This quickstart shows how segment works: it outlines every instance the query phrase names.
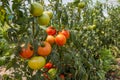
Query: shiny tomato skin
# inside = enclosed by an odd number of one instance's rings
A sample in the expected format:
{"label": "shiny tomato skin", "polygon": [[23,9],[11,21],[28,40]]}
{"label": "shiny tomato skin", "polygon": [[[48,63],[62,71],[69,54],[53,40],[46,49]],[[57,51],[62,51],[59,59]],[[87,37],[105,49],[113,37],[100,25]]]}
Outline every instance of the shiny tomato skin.
{"label": "shiny tomato skin", "polygon": [[49,43],[46,41],[44,41],[43,44],[43,46],[38,46],[38,54],[41,56],[48,56],[51,52],[52,48],[50,44],[51,43]]}
{"label": "shiny tomato skin", "polygon": [[55,37],[55,41],[57,45],[62,46],[66,43],[66,38],[63,34],[59,34]]}
{"label": "shiny tomato skin", "polygon": [[56,29],[54,27],[50,26],[46,29],[46,33],[49,35],[55,35],[56,33]]}

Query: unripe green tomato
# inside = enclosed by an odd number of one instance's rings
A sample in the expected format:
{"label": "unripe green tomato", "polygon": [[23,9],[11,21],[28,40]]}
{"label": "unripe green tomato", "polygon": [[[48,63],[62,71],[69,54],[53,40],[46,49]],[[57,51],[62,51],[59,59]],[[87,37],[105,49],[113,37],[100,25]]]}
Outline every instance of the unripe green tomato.
{"label": "unripe green tomato", "polygon": [[85,6],[85,2],[82,2],[78,3],[78,8],[84,8]]}
{"label": "unripe green tomato", "polygon": [[56,68],[52,68],[48,70],[48,72],[51,78],[54,78],[57,72],[57,69]]}
{"label": "unripe green tomato", "polygon": [[46,11],[42,12],[49,15],[48,16],[50,17],[50,20],[53,16],[53,12],[51,11]]}
{"label": "unripe green tomato", "polygon": [[30,9],[30,13],[34,16],[41,16],[43,12],[43,6],[39,3],[38,2],[34,2],[33,4],[32,2]]}
{"label": "unripe green tomato", "polygon": [[87,27],[88,30],[92,30],[96,28],[96,25],[91,25]]}
{"label": "unripe green tomato", "polygon": [[50,20],[50,18],[48,14],[43,13],[42,15],[37,18],[37,20],[39,24],[40,25],[45,26],[49,24]]}

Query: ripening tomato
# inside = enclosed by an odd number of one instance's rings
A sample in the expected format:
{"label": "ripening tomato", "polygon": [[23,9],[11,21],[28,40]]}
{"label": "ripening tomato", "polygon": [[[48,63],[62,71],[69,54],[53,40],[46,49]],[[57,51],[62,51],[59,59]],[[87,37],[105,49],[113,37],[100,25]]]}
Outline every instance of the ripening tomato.
{"label": "ripening tomato", "polygon": [[54,65],[50,62],[49,62],[45,64],[44,68],[51,69],[53,66]]}
{"label": "ripening tomato", "polygon": [[50,43],[51,44],[52,44],[56,41],[55,40],[54,36],[50,35],[48,35],[46,39],[46,41]]}
{"label": "ripening tomato", "polygon": [[42,56],[47,56],[51,53],[51,49],[52,49],[50,44],[46,41],[44,41],[41,47],[40,45],[38,48],[38,54]]}
{"label": "ripening tomato", "polygon": [[29,43],[26,48],[24,47],[22,47],[22,51],[20,52],[20,56],[23,58],[28,58],[32,57],[32,56],[34,52],[32,47]]}
{"label": "ripening tomato", "polygon": [[56,29],[53,27],[51,26],[46,29],[46,33],[49,35],[55,35],[56,33]]}
{"label": "ripening tomato", "polygon": [[60,33],[64,35],[66,38],[67,40],[70,36],[70,32],[67,30],[62,30]]}
{"label": "ripening tomato", "polygon": [[46,62],[46,59],[44,57],[40,56],[34,56],[36,57],[32,57],[28,62],[28,66],[32,69],[37,70],[42,68],[42,66],[43,68]]}
{"label": "ripening tomato", "polygon": [[55,37],[55,41],[57,45],[62,46],[66,43],[66,38],[63,34],[59,34]]}

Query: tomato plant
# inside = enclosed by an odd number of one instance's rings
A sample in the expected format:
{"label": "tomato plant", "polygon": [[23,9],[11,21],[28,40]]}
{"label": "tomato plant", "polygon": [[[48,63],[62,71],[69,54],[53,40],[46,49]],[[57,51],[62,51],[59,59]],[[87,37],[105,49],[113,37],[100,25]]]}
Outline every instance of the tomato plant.
{"label": "tomato plant", "polygon": [[[96,2],[92,0],[74,0],[66,4],[63,4],[63,0],[48,0],[48,4],[45,3],[45,0],[15,0],[1,0],[0,7],[0,54],[0,65],[4,67],[9,71],[9,70],[13,69],[11,73],[12,74],[0,75],[6,80],[6,78],[10,80],[13,79],[19,80],[23,80],[23,76],[28,80],[46,80],[44,79],[53,80],[57,80],[61,79],[66,80],[105,80],[109,78],[112,79],[108,75],[112,69],[114,72],[115,70],[119,72],[119,69],[115,67],[115,63],[113,62],[115,58],[119,58],[120,48],[120,29],[119,17],[120,9],[119,5],[117,6],[113,6],[105,1],[107,3],[102,3],[97,0]],[[48,72],[44,67],[49,61],[56,67],[52,67]],[[54,36],[55,40],[53,39],[47,40],[47,36]],[[51,46],[49,42],[53,42],[57,43]],[[20,46],[23,42],[25,44],[24,48]],[[20,53],[24,55],[24,59],[20,57]],[[26,46],[29,42],[32,46]],[[42,41],[46,41],[43,44]],[[49,64],[49,67],[53,66]]]}

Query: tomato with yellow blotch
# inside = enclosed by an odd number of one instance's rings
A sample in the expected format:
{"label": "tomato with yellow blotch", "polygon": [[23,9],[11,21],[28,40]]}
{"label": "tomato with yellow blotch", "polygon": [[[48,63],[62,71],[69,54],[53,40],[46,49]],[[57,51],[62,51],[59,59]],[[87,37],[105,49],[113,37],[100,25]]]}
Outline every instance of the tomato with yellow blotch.
{"label": "tomato with yellow blotch", "polygon": [[28,66],[32,69],[37,70],[43,68],[46,62],[46,59],[44,57],[40,56],[35,56],[31,58],[28,62]]}

